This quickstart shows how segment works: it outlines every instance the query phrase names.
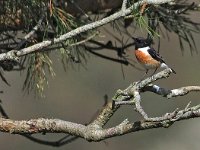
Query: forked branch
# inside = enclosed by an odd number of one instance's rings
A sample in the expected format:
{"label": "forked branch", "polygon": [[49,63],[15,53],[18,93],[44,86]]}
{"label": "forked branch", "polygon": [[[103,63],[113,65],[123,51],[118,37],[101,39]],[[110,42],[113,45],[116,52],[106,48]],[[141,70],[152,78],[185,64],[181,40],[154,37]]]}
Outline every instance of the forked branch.
{"label": "forked branch", "polygon": [[[113,101],[108,102],[105,107],[103,107],[101,112],[97,116],[94,121],[87,125],[79,124],[71,122],[58,119],[48,119],[42,118],[26,120],[22,120],[20,121],[2,118],[0,118],[0,132],[8,132],[12,134],[24,134],[47,133],[68,133],[68,134],[83,138],[89,141],[99,141],[116,136],[118,136],[142,130],[152,129],[153,128],[168,127],[177,121],[194,118],[196,117],[200,117],[200,105],[189,107],[189,103],[185,108],[181,110],[177,110],[172,113],[168,113],[163,116],[159,117],[151,118],[149,120],[142,115],[144,117],[140,120],[133,122],[129,122],[128,119],[124,119],[124,121],[118,125],[105,129],[104,126],[110,119],[114,114],[120,107],[120,105],[127,104],[135,105],[137,111],[139,110],[137,104],[137,100],[143,92],[147,92],[150,91],[168,98],[185,95],[193,91],[200,91],[200,86],[192,86],[182,87],[178,89],[169,90],[165,90],[156,85],[152,85],[153,82],[160,79],[166,78],[171,74],[171,69],[166,69],[150,77],[139,82],[134,82],[128,87],[124,90],[118,90],[114,97],[115,104]],[[159,91],[168,91],[168,93],[161,94],[163,93]],[[141,106],[142,111],[144,112]],[[126,118],[126,116],[123,117]]]}

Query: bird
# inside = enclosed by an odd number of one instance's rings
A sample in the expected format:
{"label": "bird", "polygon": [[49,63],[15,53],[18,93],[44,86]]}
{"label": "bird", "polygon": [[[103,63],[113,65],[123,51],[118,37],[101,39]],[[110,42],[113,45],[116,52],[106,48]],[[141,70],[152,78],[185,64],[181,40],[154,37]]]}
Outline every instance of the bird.
{"label": "bird", "polygon": [[135,42],[135,51],[134,51],[136,59],[137,59],[139,63],[143,66],[146,71],[142,79],[145,77],[150,69],[155,69],[154,74],[158,68],[162,68],[167,69],[165,68],[170,68],[174,74],[176,74],[175,70],[169,67],[168,66],[163,59],[156,50],[152,47],[151,46],[151,40],[140,37],[136,38],[133,37],[133,38]]}

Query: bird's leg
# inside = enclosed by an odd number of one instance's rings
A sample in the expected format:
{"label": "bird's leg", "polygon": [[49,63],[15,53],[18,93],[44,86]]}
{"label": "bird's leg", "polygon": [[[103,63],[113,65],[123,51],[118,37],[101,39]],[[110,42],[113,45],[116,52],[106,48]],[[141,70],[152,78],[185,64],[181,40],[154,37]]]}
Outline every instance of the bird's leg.
{"label": "bird's leg", "polygon": [[152,74],[151,75],[151,76],[154,75],[158,68],[156,68]]}
{"label": "bird's leg", "polygon": [[147,68],[146,71],[142,78],[139,80],[142,81],[144,79],[147,74],[149,70]]}

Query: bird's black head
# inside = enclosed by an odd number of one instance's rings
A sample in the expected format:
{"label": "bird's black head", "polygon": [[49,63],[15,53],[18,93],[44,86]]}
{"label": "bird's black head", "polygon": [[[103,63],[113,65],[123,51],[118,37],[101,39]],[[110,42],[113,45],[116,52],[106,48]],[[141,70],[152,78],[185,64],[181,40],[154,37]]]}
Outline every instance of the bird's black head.
{"label": "bird's black head", "polygon": [[139,37],[137,38],[133,38],[135,42],[135,49],[141,48],[145,47],[150,46],[151,43],[150,40],[142,38],[143,37]]}

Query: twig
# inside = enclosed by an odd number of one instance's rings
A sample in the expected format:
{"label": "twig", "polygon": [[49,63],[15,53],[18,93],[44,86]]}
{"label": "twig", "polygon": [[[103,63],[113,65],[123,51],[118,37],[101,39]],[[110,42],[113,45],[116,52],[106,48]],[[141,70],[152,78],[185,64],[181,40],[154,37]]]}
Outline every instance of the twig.
{"label": "twig", "polygon": [[43,19],[44,19],[45,15],[43,13],[42,16],[35,27],[25,36],[23,40],[19,43],[15,49],[20,49],[27,41],[28,40],[34,35],[37,30],[41,27]]}
{"label": "twig", "polygon": [[75,46],[80,45],[92,39],[97,35],[99,34],[99,32],[95,32],[95,33],[85,39],[78,42],[74,43],[68,46]]}
{"label": "twig", "polygon": [[159,95],[161,95],[165,97],[170,98],[179,96],[183,96],[189,93],[190,92],[194,91],[195,92],[200,91],[200,86],[189,86],[183,87],[176,89],[171,90],[163,88],[164,87],[160,87],[157,85],[151,85],[153,84],[149,85],[143,88],[142,91],[142,92],[149,91],[153,92]]}
{"label": "twig", "polygon": [[125,11],[127,6],[127,0],[123,0],[123,1],[121,9],[123,11]]}
{"label": "twig", "polygon": [[[118,101],[114,104],[118,105],[131,104],[131,106],[134,102],[135,106],[135,110],[141,114],[143,118],[147,121],[155,121],[157,122],[167,120],[173,120],[177,114],[178,113],[176,109],[174,112],[165,114],[164,116],[160,117],[149,118],[147,114],[142,107],[140,103],[141,100],[139,92],[150,91],[151,91],[158,94],[163,95],[168,98],[185,95],[189,93],[191,91],[200,91],[200,87],[199,86],[195,86],[183,87],[179,89],[169,90],[164,90],[164,88],[160,88],[159,86],[155,85],[148,85],[151,83],[159,79],[168,77],[172,71],[170,68],[167,69],[161,72],[139,82],[136,82],[132,84],[126,89],[122,91],[123,90],[118,90],[117,94],[115,95],[118,95],[114,97],[114,101]],[[129,96],[133,96],[133,98],[132,99],[128,98],[130,99],[126,98]],[[125,102],[125,103],[122,101],[128,101],[127,100],[131,102]],[[124,96],[123,97],[123,98],[120,97]]]}

